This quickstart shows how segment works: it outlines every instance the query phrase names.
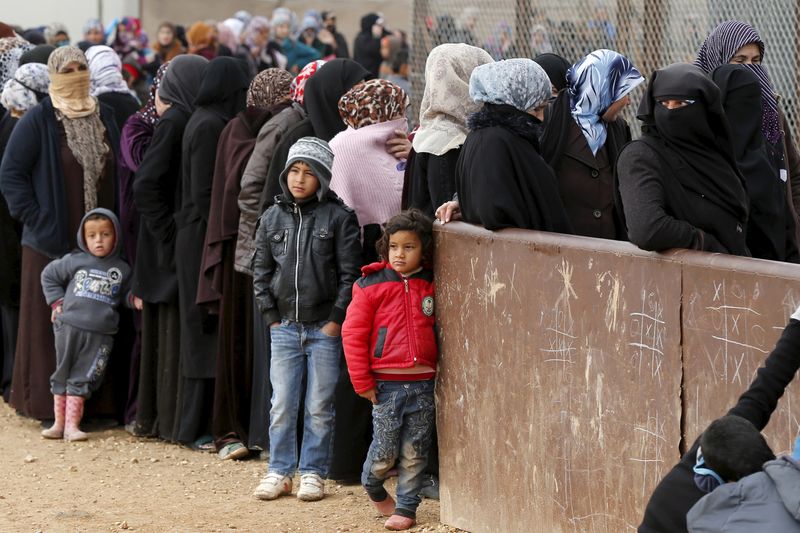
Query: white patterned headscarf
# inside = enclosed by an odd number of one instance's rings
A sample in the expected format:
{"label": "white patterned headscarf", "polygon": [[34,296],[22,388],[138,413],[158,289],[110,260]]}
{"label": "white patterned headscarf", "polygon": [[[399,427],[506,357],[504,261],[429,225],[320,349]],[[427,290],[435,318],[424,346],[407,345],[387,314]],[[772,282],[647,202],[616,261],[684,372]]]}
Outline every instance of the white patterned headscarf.
{"label": "white patterned headscarf", "polygon": [[443,44],[434,48],[428,56],[425,68],[425,84],[420,113],[420,126],[413,139],[413,148],[418,153],[428,153],[439,156],[462,145],[465,141],[468,130],[466,123],[467,117],[480,109],[480,105],[469,98],[469,83],[471,74],[476,67],[494,61],[486,50],[465,44]]}
{"label": "white patterned headscarf", "polygon": [[626,57],[614,51],[601,49],[591,53],[572,66],[567,72],[567,88],[570,98],[571,114],[580,128],[594,156],[605,143],[607,134],[605,122],[600,118],[611,104],[623,98],[645,79]]}
{"label": "white patterned headscarf", "polygon": [[18,67],[20,58],[23,53],[34,48],[32,44],[18,36],[10,37],[0,38],[0,83],[4,83],[8,80],[12,78]]}
{"label": "white patterned headscarf", "polygon": [[0,99],[0,105],[7,109],[22,113],[26,112],[38,104],[39,99],[47,96],[50,80],[47,66],[39,63],[30,63],[19,67],[12,78],[5,82]]}
{"label": "white patterned headscarf", "polygon": [[516,58],[480,65],[473,70],[469,84],[469,95],[475,102],[492,104],[509,105],[521,111],[526,111],[540,106],[548,101],[552,97],[550,80],[542,67],[530,59],[522,58]]}
{"label": "white patterned headscarf", "polygon": [[88,63],[91,79],[91,85],[90,94],[95,97],[106,93],[116,92],[120,93],[133,94],[129,89],[121,74],[122,64],[119,56],[113,49],[108,46],[102,45],[96,45],[89,48],[85,53]]}

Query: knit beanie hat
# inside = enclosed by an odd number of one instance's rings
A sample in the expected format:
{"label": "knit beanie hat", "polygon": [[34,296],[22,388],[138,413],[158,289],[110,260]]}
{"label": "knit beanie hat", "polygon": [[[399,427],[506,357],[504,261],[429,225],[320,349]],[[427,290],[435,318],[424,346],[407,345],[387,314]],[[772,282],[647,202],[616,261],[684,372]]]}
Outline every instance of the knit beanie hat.
{"label": "knit beanie hat", "polygon": [[286,185],[288,172],[294,162],[300,161],[309,165],[313,170],[315,175],[320,183],[320,187],[317,192],[318,199],[322,199],[328,191],[331,178],[334,155],[327,142],[321,139],[314,137],[303,137],[293,144],[289,150],[286,164],[284,170],[281,174],[280,181],[282,187],[287,193]]}

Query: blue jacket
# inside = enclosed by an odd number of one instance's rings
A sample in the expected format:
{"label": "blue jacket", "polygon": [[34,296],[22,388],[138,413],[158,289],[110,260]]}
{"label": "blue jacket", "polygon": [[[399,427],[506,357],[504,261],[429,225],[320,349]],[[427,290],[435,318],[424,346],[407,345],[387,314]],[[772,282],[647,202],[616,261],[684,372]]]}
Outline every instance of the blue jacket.
{"label": "blue jacket", "polygon": [[[52,258],[60,257],[69,251],[69,232],[77,228],[68,228],[68,217],[61,164],[61,149],[58,125],[50,98],[46,97],[41,103],[26,113],[18,122],[11,135],[0,166],[0,190],[5,198],[12,216],[23,223],[22,245],[31,247],[38,252]],[[119,136],[112,109],[99,103],[101,119],[106,129],[109,143],[114,152],[115,161],[118,160]]]}

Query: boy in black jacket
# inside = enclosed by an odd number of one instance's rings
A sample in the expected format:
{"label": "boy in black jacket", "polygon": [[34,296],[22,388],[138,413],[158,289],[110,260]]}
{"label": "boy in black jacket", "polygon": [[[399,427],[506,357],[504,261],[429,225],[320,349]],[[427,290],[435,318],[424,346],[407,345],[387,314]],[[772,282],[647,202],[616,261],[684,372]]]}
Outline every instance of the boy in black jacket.
{"label": "boy in black jacket", "polygon": [[[715,484],[708,482],[714,477],[703,462],[702,455],[698,456],[701,438],[698,438],[690,449],[661,481],[652,494],[646,508],[642,523],[637,530],[641,533],[677,533],[687,531],[686,514],[700,499],[713,489]],[[778,401],[800,367],[800,307],[792,316],[776,346],[759,369],[755,378],[748,389],[740,397],[737,403],[727,414],[740,417],[750,422],[759,431],[763,430],[777,406]],[[756,453],[764,453],[756,448]]]}
{"label": "boy in black jacket", "polygon": [[351,296],[352,285],[359,275],[361,251],[360,232],[355,214],[329,188],[333,155],[326,141],[311,137],[303,137],[292,146],[280,182],[283,192],[260,218],[253,264],[255,297],[259,309],[270,327],[271,345],[270,379],[273,389],[269,434],[270,440],[270,469],[253,494],[260,499],[271,500],[291,492],[293,475],[298,468],[297,445],[297,420],[304,373],[307,378],[302,446],[299,459],[301,482],[297,495],[299,500],[316,501],[324,496],[324,480],[330,467],[334,418],[334,394],[338,378],[341,353],[341,327]]}

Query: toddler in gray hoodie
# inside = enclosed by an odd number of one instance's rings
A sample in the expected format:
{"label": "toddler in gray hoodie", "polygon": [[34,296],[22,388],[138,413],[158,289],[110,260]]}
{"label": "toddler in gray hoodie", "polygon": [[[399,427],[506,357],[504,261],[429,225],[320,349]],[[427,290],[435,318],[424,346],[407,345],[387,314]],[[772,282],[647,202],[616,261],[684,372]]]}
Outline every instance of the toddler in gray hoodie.
{"label": "toddler in gray hoodie", "polygon": [[87,435],[79,429],[85,401],[101,384],[113,343],[113,336],[117,331],[119,318],[116,308],[122,302],[132,305],[132,298],[129,292],[131,268],[120,256],[121,247],[119,221],[110,210],[99,208],[87,213],[82,220],[77,237],[80,249],[48,264],[40,277],[46,301],[51,306],[56,352],[56,369],[50,379],[54,403],[55,422],[51,428],[41,431],[44,438],[72,440],[86,440]]}

